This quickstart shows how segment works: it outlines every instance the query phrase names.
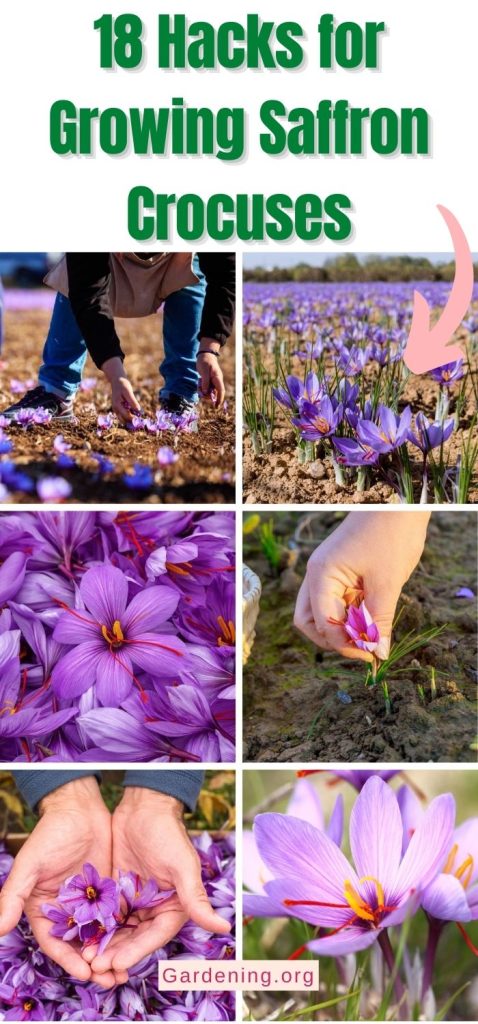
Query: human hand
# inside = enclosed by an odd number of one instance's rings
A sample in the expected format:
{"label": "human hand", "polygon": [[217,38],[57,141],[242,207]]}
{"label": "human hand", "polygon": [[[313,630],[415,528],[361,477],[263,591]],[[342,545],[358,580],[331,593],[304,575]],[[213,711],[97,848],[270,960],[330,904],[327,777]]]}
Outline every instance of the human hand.
{"label": "human hand", "polygon": [[[200,393],[203,399],[207,400],[211,400],[211,392],[214,391],[217,397],[216,406],[218,408],[222,407],[225,397],[225,388],[223,375],[217,356],[211,353],[220,351],[220,347],[218,343],[204,338],[201,341],[201,349],[197,357],[197,371],[200,377],[199,388]],[[204,351],[207,349],[211,351]]]}
{"label": "human hand", "polygon": [[118,357],[114,357],[104,362],[101,367],[107,378],[111,386],[111,402],[113,411],[118,417],[120,421],[126,423],[131,421],[134,412],[140,412],[140,406],[135,396],[130,382],[125,373],[122,360]]}
{"label": "human hand", "polygon": [[120,868],[138,873],[144,881],[154,877],[161,890],[175,888],[177,893],[158,906],[135,912],[128,921],[136,925],[132,933],[125,929],[117,933],[103,953],[97,956],[93,946],[83,954],[91,961],[95,975],[105,971],[123,972],[173,939],[182,926],[190,919],[207,931],[226,934],[230,931],[230,924],[212,909],[202,883],[199,858],[188,836],[182,817],[182,804],[174,798],[140,787],[128,787],[113,816],[113,869],[116,877]]}
{"label": "human hand", "polygon": [[419,562],[424,546],[430,513],[410,511],[358,511],[349,514],[336,530],[314,551],[308,562],[306,574],[297,598],[294,620],[295,626],[318,646],[327,650],[335,650],[343,656],[372,662],[373,654],[350,645],[341,623],[344,619],[349,598],[361,593],[373,620],[377,624],[381,639],[375,655],[384,661],[388,656],[397,602],[403,586]]}
{"label": "human hand", "polygon": [[111,867],[111,817],[102,800],[95,777],[84,777],[65,784],[45,797],[40,804],[40,819],[28,839],[15,858],[13,867],[0,895],[0,935],[5,935],[15,927],[24,911],[41,950],[71,975],[81,981],[92,981],[106,988],[127,981],[127,973],[109,971],[97,976],[74,945],[50,934],[51,922],[41,911],[42,904],[55,901],[61,886],[66,878],[82,871],[84,863],[93,862],[101,874],[109,876]]}

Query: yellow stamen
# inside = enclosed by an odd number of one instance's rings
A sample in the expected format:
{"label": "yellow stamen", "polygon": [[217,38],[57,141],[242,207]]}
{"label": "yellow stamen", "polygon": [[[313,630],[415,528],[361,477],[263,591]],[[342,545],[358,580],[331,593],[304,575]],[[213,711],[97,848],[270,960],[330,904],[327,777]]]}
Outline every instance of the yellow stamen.
{"label": "yellow stamen", "polygon": [[11,716],[15,714],[17,709],[15,703],[11,701],[6,701],[4,707],[0,711],[0,718],[3,714],[7,713]]}
{"label": "yellow stamen", "polygon": [[314,421],[314,425],[320,433],[327,433],[329,429],[329,424],[324,417],[316,417]]}
{"label": "yellow stamen", "polygon": [[183,568],[178,565],[166,562],[166,568],[169,572],[177,574],[183,576],[189,576],[190,572]]}
{"label": "yellow stamen", "polygon": [[111,632],[108,629],[106,625],[101,625],[101,631],[103,636],[107,643],[114,646],[119,644],[125,640],[119,620],[115,620]]}
{"label": "yellow stamen", "polygon": [[235,644],[235,624],[230,620],[226,623],[225,619],[221,616],[217,616],[217,621],[223,637],[218,637],[218,646],[228,645],[230,646]]}
{"label": "yellow stamen", "polygon": [[92,886],[88,886],[86,889],[86,895],[89,900],[93,900],[97,898],[97,893],[96,889]]}
{"label": "yellow stamen", "polygon": [[451,873],[456,856],[458,849],[458,845],[459,844],[455,843],[452,848],[450,852],[445,865],[443,869],[443,873]]}
{"label": "yellow stamen", "polygon": [[374,914],[359,894],[354,889],[350,881],[346,881],[344,885],[344,892],[347,902],[357,916],[364,920],[370,921],[374,922]]}
{"label": "yellow stamen", "polygon": [[358,917],[364,920],[376,923],[377,911],[381,911],[385,909],[385,901],[383,888],[379,880],[372,876],[364,876],[359,879],[359,886],[368,881],[375,883],[378,905],[375,912],[371,907],[360,895],[353,887],[351,881],[345,881],[344,888],[345,897],[348,903]]}
{"label": "yellow stamen", "polygon": [[455,872],[455,876],[462,884],[464,889],[466,889],[470,882],[474,867],[474,860],[472,856],[468,855],[461,865]]}
{"label": "yellow stamen", "polygon": [[119,620],[115,620],[112,631],[114,635],[118,641],[124,641],[124,637]]}

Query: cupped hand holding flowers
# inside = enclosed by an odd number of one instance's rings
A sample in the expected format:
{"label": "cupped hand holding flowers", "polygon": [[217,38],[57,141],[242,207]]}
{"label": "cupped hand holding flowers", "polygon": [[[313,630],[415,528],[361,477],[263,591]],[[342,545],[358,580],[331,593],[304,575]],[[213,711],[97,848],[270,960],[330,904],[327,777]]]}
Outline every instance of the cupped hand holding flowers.
{"label": "cupped hand holding flowers", "polygon": [[135,929],[118,931],[104,950],[93,944],[83,952],[96,974],[112,972],[121,973],[130,968],[144,957],[168,944],[189,918],[206,931],[226,935],[230,930],[230,924],[212,908],[201,880],[201,868],[199,858],[190,840],[182,819],[182,805],[174,798],[148,789],[129,787],[113,815],[113,874],[120,877],[120,871],[132,872],[143,879],[155,878],[161,891],[175,890],[165,904],[136,904],[128,921]]}

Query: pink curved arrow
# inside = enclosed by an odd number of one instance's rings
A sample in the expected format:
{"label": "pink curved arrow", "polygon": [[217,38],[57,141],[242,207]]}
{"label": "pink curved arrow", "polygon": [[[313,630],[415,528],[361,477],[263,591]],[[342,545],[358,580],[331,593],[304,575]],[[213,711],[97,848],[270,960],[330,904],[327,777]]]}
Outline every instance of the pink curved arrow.
{"label": "pink curved arrow", "polygon": [[446,222],[453,242],[455,254],[455,276],[451,292],[446,305],[437,322],[430,329],[430,311],[427,301],[421,293],[415,290],[412,320],[408,339],[403,354],[404,362],[410,371],[416,374],[421,374],[463,357],[463,351],[457,344],[449,345],[448,343],[464,317],[471,302],[474,282],[474,272],[472,256],[466,237],[459,223],[454,216],[446,207],[438,205],[438,209]]}

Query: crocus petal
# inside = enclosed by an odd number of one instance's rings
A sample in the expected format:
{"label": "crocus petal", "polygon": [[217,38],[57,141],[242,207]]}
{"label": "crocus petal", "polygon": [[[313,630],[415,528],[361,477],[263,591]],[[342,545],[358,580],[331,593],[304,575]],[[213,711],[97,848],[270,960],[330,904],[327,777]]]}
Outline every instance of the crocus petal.
{"label": "crocus petal", "polygon": [[70,699],[84,693],[96,680],[96,668],[98,660],[105,650],[105,644],[97,641],[79,644],[64,655],[54,667],[51,678],[52,689],[62,699]]}
{"label": "crocus petal", "polygon": [[342,842],[344,822],[344,805],[343,796],[340,794],[337,798],[329,820],[328,826],[326,829],[326,833],[333,842],[340,847]]}
{"label": "crocus petal", "polygon": [[85,610],[76,612],[73,608],[70,612],[65,611],[60,617],[55,627],[53,634],[53,639],[59,643],[70,645],[77,645],[82,642],[93,641],[98,640],[100,633],[99,625],[92,616]]}
{"label": "crocus petal", "polygon": [[394,888],[394,893],[399,903],[416,890],[421,890],[429,884],[439,871],[444,859],[452,844],[455,815],[455,800],[451,794],[443,794],[432,801],[413,835],[400,867]]}
{"label": "crocus petal", "polygon": [[144,760],[151,759],[157,756],[157,744],[153,734],[149,735],[147,731],[140,722],[120,709],[106,708],[98,708],[87,713],[79,718],[78,725],[85,730],[85,734],[89,736],[91,743],[96,744],[106,752],[116,755],[121,755],[121,760]]}
{"label": "crocus petal", "polygon": [[133,669],[131,660],[126,650],[123,648],[116,652],[105,650],[97,660],[96,677],[96,690],[99,701],[104,707],[116,707],[130,694],[133,684]]}
{"label": "crocus petal", "polygon": [[129,639],[134,638],[137,634],[153,631],[160,626],[173,615],[177,607],[180,594],[166,586],[152,586],[138,593],[133,599],[121,619],[122,628]]}
{"label": "crocus petal", "polygon": [[403,827],[403,833],[402,852],[405,853],[411,839],[419,824],[423,817],[424,811],[417,796],[408,785],[404,785],[397,791],[397,799],[401,815]]}
{"label": "crocus petal", "polygon": [[[336,928],[348,921],[355,915],[352,908],[348,905],[343,894],[340,900],[325,899],[322,893],[317,891],[316,887],[304,882],[300,879],[283,877],[269,882],[264,886],[265,894],[281,908],[280,915],[288,914],[318,927]],[[333,907],[313,905],[314,901],[324,903],[334,903]],[[292,906],[286,905],[288,900],[301,901]]]}
{"label": "crocus petal", "polygon": [[244,893],[242,898],[243,904],[243,912],[246,916],[257,917],[269,917],[292,916],[287,914],[286,908],[282,908],[273,900],[267,896],[258,894]]}
{"label": "crocus petal", "polygon": [[5,559],[3,564],[0,568],[0,607],[17,594],[23,582],[25,576],[27,557],[24,552],[14,552]]}
{"label": "crocus petal", "polygon": [[337,846],[322,832],[303,821],[280,814],[268,813],[257,815],[254,825],[254,833],[260,855],[266,865],[276,877],[289,878],[293,874],[303,879],[307,887],[314,886],[317,894],[313,898],[329,902],[344,903],[344,882],[350,880],[355,888],[359,882],[355,872]]}
{"label": "crocus petal", "polygon": [[185,668],[185,655],[187,650],[186,646],[176,635],[155,633],[137,634],[133,641],[128,647],[129,654],[133,663],[154,675],[170,678],[178,677]]}
{"label": "crocus petal", "polygon": [[307,948],[318,955],[335,956],[345,955],[363,950],[371,946],[378,937],[379,931],[374,929],[366,930],[352,926],[334,936],[313,940],[307,943]]}
{"label": "crocus petal", "polygon": [[80,594],[86,606],[100,624],[110,626],[117,620],[121,620],[126,607],[128,595],[128,581],[121,570],[110,565],[100,565],[87,570],[80,585]]}
{"label": "crocus petal", "polygon": [[288,804],[286,813],[291,816],[297,817],[307,822],[320,830],[324,830],[324,818],[320,799],[313,785],[305,779],[299,779],[295,785],[292,796]]}
{"label": "crocus petal", "polygon": [[460,921],[465,922],[471,920],[472,916],[462,884],[454,875],[441,873],[434,879],[421,895],[421,904],[424,910],[433,917],[446,921]]}
{"label": "crocus petal", "polygon": [[262,892],[264,884],[272,879],[272,875],[263,862],[259,854],[253,832],[248,829],[243,831],[243,881],[247,888],[255,892]]}
{"label": "crocus petal", "polygon": [[[386,893],[395,881],[401,859],[402,843],[402,821],[396,796],[392,789],[376,775],[368,780],[356,800],[351,813],[350,822],[350,845],[358,876],[371,876],[379,881]],[[360,890],[366,893],[370,903],[376,896],[376,882],[365,882]]]}

